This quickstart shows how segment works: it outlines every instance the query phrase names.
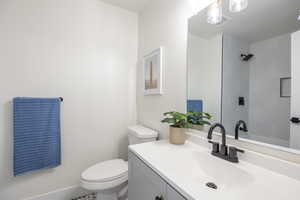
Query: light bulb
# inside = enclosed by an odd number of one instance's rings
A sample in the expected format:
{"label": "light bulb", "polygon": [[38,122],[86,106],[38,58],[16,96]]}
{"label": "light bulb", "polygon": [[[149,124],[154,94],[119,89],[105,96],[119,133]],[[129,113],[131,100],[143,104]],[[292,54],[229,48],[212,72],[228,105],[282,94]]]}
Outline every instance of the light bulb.
{"label": "light bulb", "polygon": [[230,0],[229,7],[230,12],[239,12],[247,8],[248,6],[248,0]]}
{"label": "light bulb", "polygon": [[222,21],[223,16],[222,13],[222,5],[220,1],[216,1],[216,2],[210,5],[207,11],[207,22],[210,24],[220,24]]}
{"label": "light bulb", "polygon": [[299,9],[299,14],[297,20],[300,21],[300,11]]}

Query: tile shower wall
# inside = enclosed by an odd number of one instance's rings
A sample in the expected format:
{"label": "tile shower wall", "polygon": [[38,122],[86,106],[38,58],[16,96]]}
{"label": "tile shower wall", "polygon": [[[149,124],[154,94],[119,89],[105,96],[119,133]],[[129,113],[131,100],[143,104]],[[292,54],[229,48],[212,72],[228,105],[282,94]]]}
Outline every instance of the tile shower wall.
{"label": "tile shower wall", "polygon": [[[235,135],[235,124],[240,120],[244,120],[248,125],[249,105],[249,62],[245,62],[240,60],[240,55],[249,52],[249,45],[248,43],[228,34],[224,34],[223,41],[224,46],[223,53],[223,89],[222,110],[223,108],[222,117],[222,121],[225,126],[227,133],[231,135]],[[245,105],[243,106],[238,105],[238,97],[244,97],[245,101]]]}
{"label": "tile shower wall", "polygon": [[291,77],[291,34],[287,34],[259,42],[250,45],[250,52],[255,55],[254,59],[249,64],[249,75],[250,79],[249,92],[250,90],[249,97],[250,106],[249,113],[249,129],[254,133],[260,133],[257,135],[265,137],[268,143],[268,138],[275,139],[274,143],[285,146],[289,146],[290,128],[290,124],[289,120],[290,116],[290,98],[280,98],[280,78]]}

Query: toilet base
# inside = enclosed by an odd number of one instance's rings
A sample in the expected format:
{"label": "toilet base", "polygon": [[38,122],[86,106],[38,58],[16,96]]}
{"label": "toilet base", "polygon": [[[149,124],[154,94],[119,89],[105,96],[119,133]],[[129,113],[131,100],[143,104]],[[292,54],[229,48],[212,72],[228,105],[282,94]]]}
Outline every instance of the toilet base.
{"label": "toilet base", "polygon": [[96,196],[96,200],[126,200],[128,195],[128,183],[127,181],[122,184],[116,187],[111,188],[109,189],[97,191]]}
{"label": "toilet base", "polygon": [[101,192],[98,192],[96,198],[96,200],[118,200],[118,196],[117,193],[111,194],[105,194]]}

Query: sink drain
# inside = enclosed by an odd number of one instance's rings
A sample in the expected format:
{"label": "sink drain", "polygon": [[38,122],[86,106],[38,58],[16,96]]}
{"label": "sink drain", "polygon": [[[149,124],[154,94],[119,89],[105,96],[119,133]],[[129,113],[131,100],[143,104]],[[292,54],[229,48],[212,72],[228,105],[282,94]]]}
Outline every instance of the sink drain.
{"label": "sink drain", "polygon": [[217,190],[216,189],[218,188],[216,184],[211,182],[210,182],[205,185],[210,188]]}

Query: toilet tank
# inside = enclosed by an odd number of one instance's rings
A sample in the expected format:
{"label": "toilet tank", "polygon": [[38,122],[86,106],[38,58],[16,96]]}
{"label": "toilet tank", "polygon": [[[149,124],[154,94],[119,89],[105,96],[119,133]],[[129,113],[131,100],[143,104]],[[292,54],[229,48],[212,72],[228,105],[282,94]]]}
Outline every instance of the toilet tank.
{"label": "toilet tank", "polygon": [[129,143],[130,145],[143,143],[147,142],[156,141],[158,136],[158,132],[148,128],[140,125],[135,125],[137,126],[132,126],[128,127],[128,135]]}

